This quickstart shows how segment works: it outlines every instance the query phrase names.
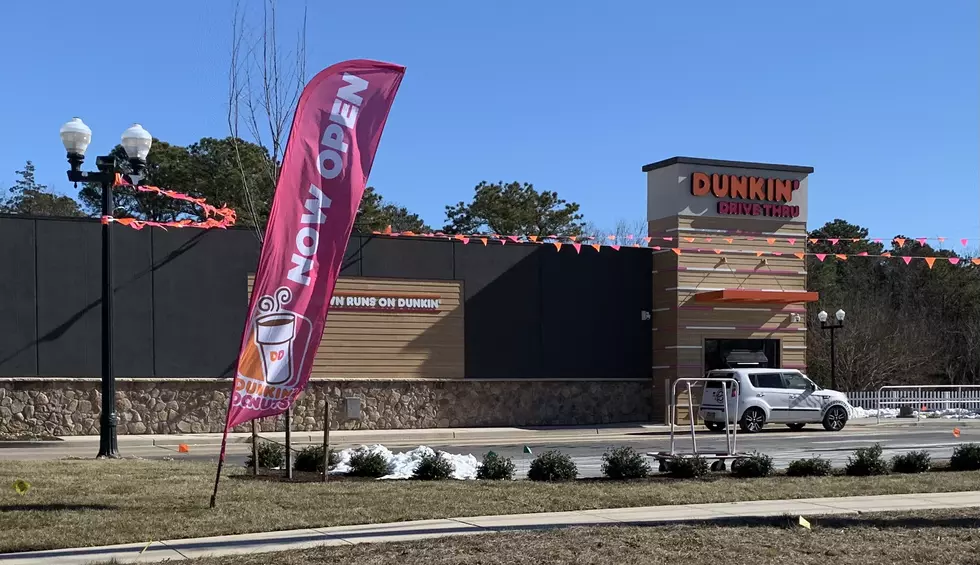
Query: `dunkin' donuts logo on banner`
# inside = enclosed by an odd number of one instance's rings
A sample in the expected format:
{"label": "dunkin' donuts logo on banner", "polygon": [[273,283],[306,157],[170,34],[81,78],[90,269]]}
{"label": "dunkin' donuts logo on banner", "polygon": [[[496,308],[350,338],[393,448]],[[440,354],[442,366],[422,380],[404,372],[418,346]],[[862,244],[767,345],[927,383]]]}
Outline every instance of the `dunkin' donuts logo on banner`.
{"label": "dunkin' donuts logo on banner", "polygon": [[232,405],[255,409],[274,408],[279,401],[285,402],[295,386],[299,375],[303,374],[303,365],[312,337],[312,324],[309,319],[287,308],[292,298],[292,292],[286,287],[281,287],[272,295],[261,296],[257,303],[256,314],[251,322],[250,335],[241,360]]}

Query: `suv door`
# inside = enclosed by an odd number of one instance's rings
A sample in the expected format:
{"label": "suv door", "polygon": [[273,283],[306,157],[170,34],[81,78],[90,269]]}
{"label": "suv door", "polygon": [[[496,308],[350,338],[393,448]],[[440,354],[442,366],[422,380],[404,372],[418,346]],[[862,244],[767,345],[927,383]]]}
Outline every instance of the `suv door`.
{"label": "suv door", "polygon": [[789,392],[785,389],[785,385],[781,373],[777,372],[770,373],[757,373],[750,375],[750,380],[756,391],[756,396],[768,405],[770,409],[769,421],[785,423],[791,421]]}
{"label": "suv door", "polygon": [[793,423],[812,423],[821,421],[821,399],[815,395],[816,390],[812,383],[801,374],[796,372],[784,372],[782,375],[785,387],[789,395],[789,405],[791,418]]}

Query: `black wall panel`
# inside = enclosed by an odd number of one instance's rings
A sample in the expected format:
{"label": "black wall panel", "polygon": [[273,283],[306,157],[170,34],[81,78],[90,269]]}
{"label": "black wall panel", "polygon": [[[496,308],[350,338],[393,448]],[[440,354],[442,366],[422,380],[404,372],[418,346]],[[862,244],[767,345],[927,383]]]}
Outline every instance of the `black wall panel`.
{"label": "black wall panel", "polygon": [[206,377],[229,376],[233,374],[247,311],[247,273],[254,273],[257,267],[259,243],[251,230],[186,230],[153,231],[154,297],[153,308],[154,316],[155,375],[171,377]]}
{"label": "black wall panel", "polygon": [[35,223],[34,219],[0,218],[0,376],[34,376],[37,371],[37,335],[35,261]]}
{"label": "black wall panel", "polygon": [[122,377],[153,377],[153,299],[152,241],[153,231],[149,229],[137,230],[117,225],[112,228],[113,280],[115,289],[113,307],[113,354],[115,375]]}
{"label": "black wall panel", "polygon": [[38,375],[72,377],[100,376],[101,372],[101,229],[100,223],[53,219],[36,221],[37,261]]}
{"label": "black wall panel", "polygon": [[375,237],[365,236],[361,251],[361,275],[366,277],[398,278],[440,280],[454,280],[454,248],[462,245],[447,240],[425,239],[407,239],[387,237]]}
{"label": "black wall panel", "polygon": [[543,371],[541,355],[541,301],[539,287],[539,247],[524,245],[456,245],[456,277],[463,281],[464,298],[465,358],[465,375],[471,378],[532,378],[541,376]]}

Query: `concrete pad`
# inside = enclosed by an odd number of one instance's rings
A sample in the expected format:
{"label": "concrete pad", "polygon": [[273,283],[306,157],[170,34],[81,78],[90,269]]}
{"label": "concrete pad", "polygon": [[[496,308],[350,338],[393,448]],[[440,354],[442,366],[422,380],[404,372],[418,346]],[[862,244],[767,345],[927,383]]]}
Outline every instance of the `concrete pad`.
{"label": "concrete pad", "polygon": [[200,558],[209,556],[259,553],[277,551],[305,549],[326,545],[345,545],[343,541],[313,529],[300,529],[284,531],[185,539],[165,542],[168,547],[178,552],[187,558]]}
{"label": "concrete pad", "polygon": [[343,526],[317,529],[318,532],[332,537],[344,543],[352,544],[403,541],[409,541],[450,536],[486,533],[485,529],[451,519],[435,519],[396,523]]}
{"label": "concrete pad", "polygon": [[459,518],[458,521],[483,528],[498,529],[524,528],[529,529],[540,527],[552,527],[598,525],[610,525],[617,524],[616,520],[585,512],[552,512],[548,513],[541,513],[506,515]]}
{"label": "concrete pad", "polygon": [[121,563],[148,563],[168,560],[181,560],[185,558],[179,553],[168,547],[163,542],[152,542],[148,548],[146,543],[117,545],[97,547],[0,554],[0,564],[5,565],[87,565],[93,562],[107,562],[113,559]]}
{"label": "concrete pad", "polygon": [[763,516],[802,514],[806,513],[827,512],[827,507],[811,503],[791,500],[780,501],[757,501],[699,505],[695,507],[717,513],[727,517],[748,516],[756,517]]}

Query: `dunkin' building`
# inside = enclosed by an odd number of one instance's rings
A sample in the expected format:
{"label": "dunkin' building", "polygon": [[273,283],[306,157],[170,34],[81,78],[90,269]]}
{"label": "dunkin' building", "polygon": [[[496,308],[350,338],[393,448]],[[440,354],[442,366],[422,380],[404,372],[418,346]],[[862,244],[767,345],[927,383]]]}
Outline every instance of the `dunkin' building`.
{"label": "dunkin' building", "polygon": [[[292,427],[303,430],[322,429],[324,402],[333,407],[332,428],[387,428],[574,425],[664,421],[671,380],[730,365],[805,368],[805,303],[817,297],[805,291],[806,198],[808,167],[674,157],[646,166],[650,249],[516,243],[510,239],[352,235],[309,387],[296,406]],[[114,225],[115,349],[120,433],[183,433],[221,430],[259,246],[251,230],[133,230]],[[18,266],[0,274],[0,432],[33,431],[62,435],[95,433],[98,427],[101,322],[99,314],[99,222],[88,220],[0,216],[0,263]],[[362,408],[357,420],[345,420],[349,405]],[[281,427],[281,422],[267,421],[262,428]]]}

